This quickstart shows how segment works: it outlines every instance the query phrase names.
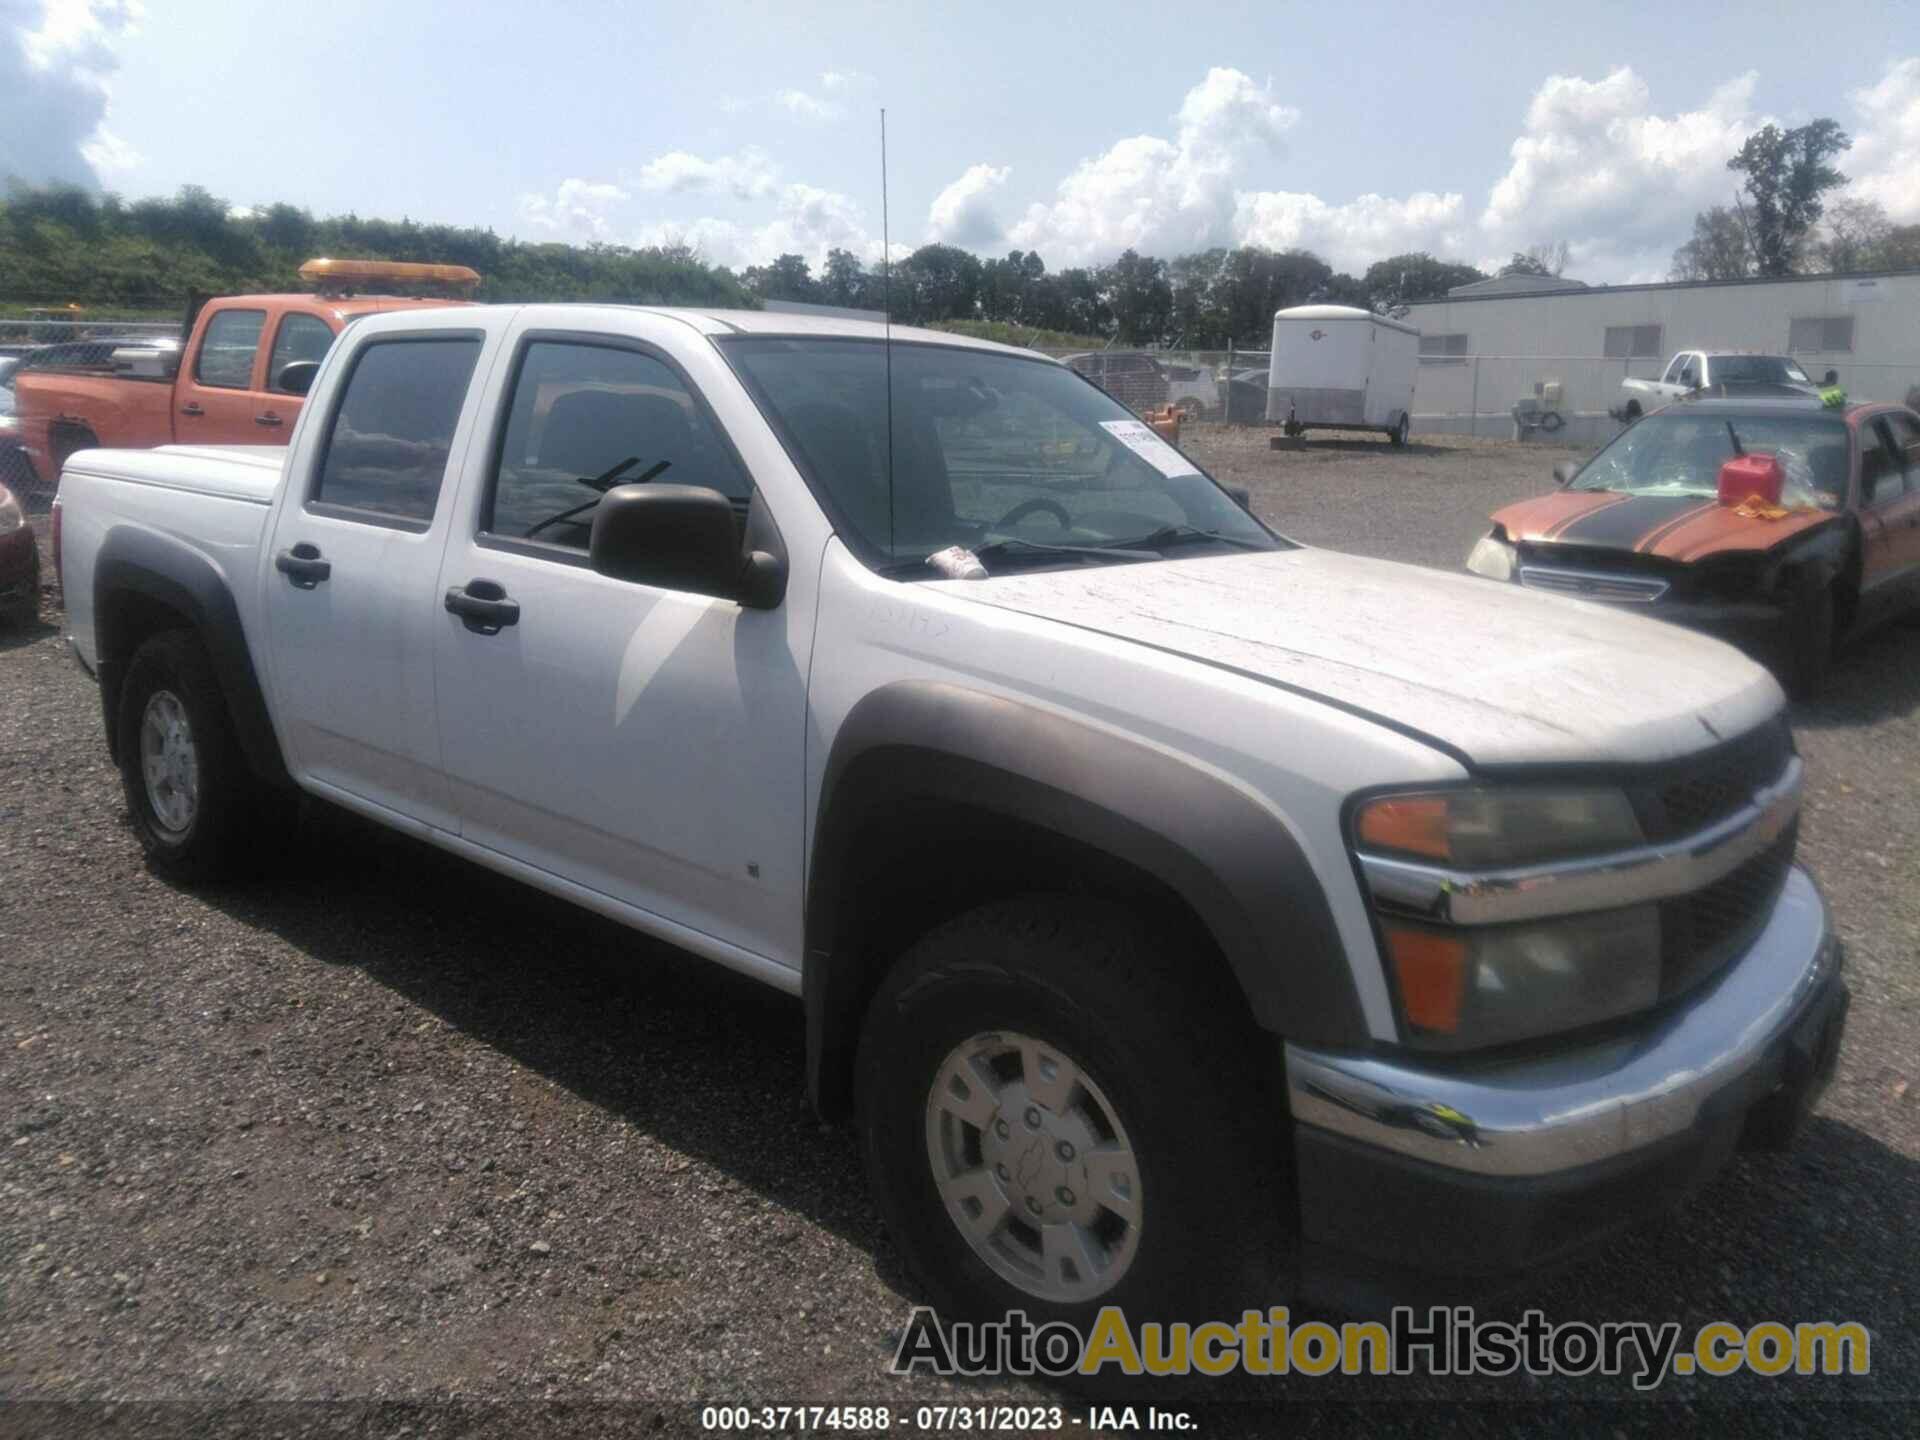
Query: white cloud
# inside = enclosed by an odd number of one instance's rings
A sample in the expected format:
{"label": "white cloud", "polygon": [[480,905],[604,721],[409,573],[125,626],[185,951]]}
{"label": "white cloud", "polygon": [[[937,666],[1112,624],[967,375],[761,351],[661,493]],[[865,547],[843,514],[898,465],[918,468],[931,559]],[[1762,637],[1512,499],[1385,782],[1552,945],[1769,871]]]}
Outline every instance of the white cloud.
{"label": "white cloud", "polygon": [[638,245],[688,244],[709,262],[735,268],[766,263],[785,253],[799,254],[818,272],[831,248],[846,248],[872,263],[880,259],[880,243],[867,227],[864,211],[847,195],[798,182],[779,187],[776,212],[772,219],[756,224],[709,216],[686,221],[656,221],[639,227],[631,242]]}
{"label": "white cloud", "polygon": [[1303,248],[1313,251],[1338,269],[1358,273],[1373,261],[1395,254],[1424,250],[1452,259],[1463,251],[1470,228],[1465,197],[1458,193],[1420,192],[1401,200],[1370,193],[1340,204],[1329,204],[1313,194],[1273,191],[1241,194],[1234,222],[1234,242],[1276,249]]}
{"label": "white cloud", "polygon": [[799,89],[782,89],[771,96],[773,103],[797,118],[809,121],[822,121],[835,118],[841,113],[841,106],[835,101],[821,99]]}
{"label": "white cloud", "polygon": [[928,233],[931,240],[973,249],[988,249],[1002,237],[1004,226],[994,207],[994,202],[1011,173],[1011,167],[996,167],[983,163],[970,166],[961,176],[942,190],[931,204],[928,220]]}
{"label": "white cloud", "polygon": [[1051,265],[1077,264],[1106,258],[1128,247],[1165,256],[1230,242],[1238,200],[1234,177],[1249,161],[1275,158],[1283,152],[1283,135],[1298,120],[1298,112],[1274,99],[1270,83],[1263,87],[1238,70],[1215,66],[1182,100],[1173,141],[1145,134],[1118,141],[1101,155],[1081,163],[1058,187],[1053,202],[1032,205],[1009,234],[1016,246],[1039,250]]}
{"label": "white cloud", "polygon": [[641,191],[666,193],[723,192],[743,200],[758,198],[772,192],[776,170],[768,155],[751,145],[734,154],[709,160],[683,151],[668,152],[643,165],[635,184]]}
{"label": "white cloud", "polygon": [[1879,202],[1896,223],[1920,223],[1920,57],[1909,57],[1891,64],[1880,82],[1854,91],[1850,97],[1859,119],[1854,131],[1854,147],[1838,162],[1852,180],[1849,190],[1854,196]]}
{"label": "white cloud", "polygon": [[29,0],[0,0],[0,175],[14,175],[31,183],[60,182],[95,187],[105,174],[128,170],[142,163],[138,152],[107,127],[112,78],[119,66],[118,48],[123,40],[136,33],[145,10],[139,0],[46,0],[37,6]]}
{"label": "white cloud", "polygon": [[842,92],[858,88],[866,88],[872,84],[872,77],[856,70],[829,70],[821,73],[819,80],[821,88],[828,93]]}
{"label": "white cloud", "polygon": [[1730,203],[1738,178],[1726,169],[1726,161],[1765,120],[1751,110],[1757,78],[1751,71],[1717,87],[1699,108],[1670,115],[1654,114],[1647,84],[1628,67],[1617,68],[1598,81],[1563,75],[1549,76],[1532,98],[1521,135],[1511,144],[1509,168],[1493,187],[1479,224],[1483,242],[1497,254],[1564,237],[1575,245],[1580,260],[1609,272],[1603,279],[1650,268],[1663,275],[1672,249],[1688,237],[1694,213],[1711,205]]}
{"label": "white cloud", "polygon": [[519,200],[519,214],[534,228],[554,232],[556,238],[607,241],[613,236],[613,225],[608,211],[630,199],[629,195],[616,184],[570,178],[562,181],[552,195],[524,194]]}

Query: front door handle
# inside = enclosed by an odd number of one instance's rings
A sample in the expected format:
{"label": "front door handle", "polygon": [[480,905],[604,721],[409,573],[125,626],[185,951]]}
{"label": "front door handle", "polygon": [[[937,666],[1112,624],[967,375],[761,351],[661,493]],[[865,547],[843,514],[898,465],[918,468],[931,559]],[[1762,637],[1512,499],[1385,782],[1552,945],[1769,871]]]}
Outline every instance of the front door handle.
{"label": "front door handle", "polygon": [[274,412],[268,411],[254,417],[254,424],[265,427],[279,427],[285,422]]}
{"label": "front door handle", "polygon": [[190,402],[180,408],[180,413],[185,416],[194,417],[203,416],[205,412],[197,402]]}
{"label": "front door handle", "polygon": [[330,562],[322,559],[316,546],[302,541],[290,549],[278,552],[275,558],[275,568],[287,576],[291,584],[298,589],[311,590],[330,577]]}
{"label": "front door handle", "polygon": [[520,608],[517,602],[507,597],[503,587],[496,582],[476,578],[463,587],[450,587],[445,594],[444,607],[449,613],[459,616],[468,632],[484,635],[496,635],[502,628],[518,624]]}

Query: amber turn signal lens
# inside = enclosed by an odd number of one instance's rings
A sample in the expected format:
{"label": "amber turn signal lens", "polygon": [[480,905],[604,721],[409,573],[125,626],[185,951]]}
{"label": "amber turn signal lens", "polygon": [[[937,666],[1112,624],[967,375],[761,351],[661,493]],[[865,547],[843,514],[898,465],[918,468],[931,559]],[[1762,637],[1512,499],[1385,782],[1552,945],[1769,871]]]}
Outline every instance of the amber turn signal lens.
{"label": "amber turn signal lens", "polygon": [[1402,1011],[1408,1023],[1425,1030],[1453,1034],[1459,1027],[1467,977],[1467,945],[1464,940],[1444,935],[1389,926],[1384,932],[1399,991]]}
{"label": "amber turn signal lens", "polygon": [[1359,812],[1357,828],[1360,844],[1370,848],[1413,853],[1444,859],[1450,857],[1448,800],[1443,795],[1418,795],[1377,800],[1365,805]]}

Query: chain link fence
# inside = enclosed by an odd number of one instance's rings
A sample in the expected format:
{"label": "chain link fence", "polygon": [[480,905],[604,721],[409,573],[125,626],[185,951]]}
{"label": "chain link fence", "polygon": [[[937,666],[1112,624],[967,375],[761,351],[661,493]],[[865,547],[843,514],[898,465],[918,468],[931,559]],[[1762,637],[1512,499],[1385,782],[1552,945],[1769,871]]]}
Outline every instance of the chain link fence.
{"label": "chain link fence", "polygon": [[1114,347],[1079,351],[1034,346],[1038,352],[1059,359],[1100,386],[1137,415],[1173,407],[1188,419],[1253,424],[1264,424],[1269,355],[1264,351],[1229,349],[1206,350]]}

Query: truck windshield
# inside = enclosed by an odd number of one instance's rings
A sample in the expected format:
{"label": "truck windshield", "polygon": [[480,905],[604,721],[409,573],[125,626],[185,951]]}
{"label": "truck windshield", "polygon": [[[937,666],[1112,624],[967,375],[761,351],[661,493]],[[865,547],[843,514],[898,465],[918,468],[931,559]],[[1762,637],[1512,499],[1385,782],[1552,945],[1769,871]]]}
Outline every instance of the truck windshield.
{"label": "truck windshield", "polygon": [[1741,415],[1656,413],[1635,423],[1583,468],[1570,488],[1656,495],[1713,497],[1717,492],[1719,467],[1735,454],[1735,436],[1743,453],[1774,453],[1786,471],[1782,503],[1790,508],[1838,509],[1844,502],[1848,475],[1848,435],[1844,419],[1823,414]]}
{"label": "truck windshield", "polygon": [[886,347],[863,339],[727,337],[721,345],[827,509],[843,538],[868,565],[910,575],[931,555],[955,546],[982,553],[988,571],[1037,565],[1096,563],[1107,549],[1115,560],[1149,559],[1178,545],[1181,556],[1284,546],[1184,456],[1095,386],[1052,362],[956,347],[901,342],[892,346],[892,433],[889,447]]}

